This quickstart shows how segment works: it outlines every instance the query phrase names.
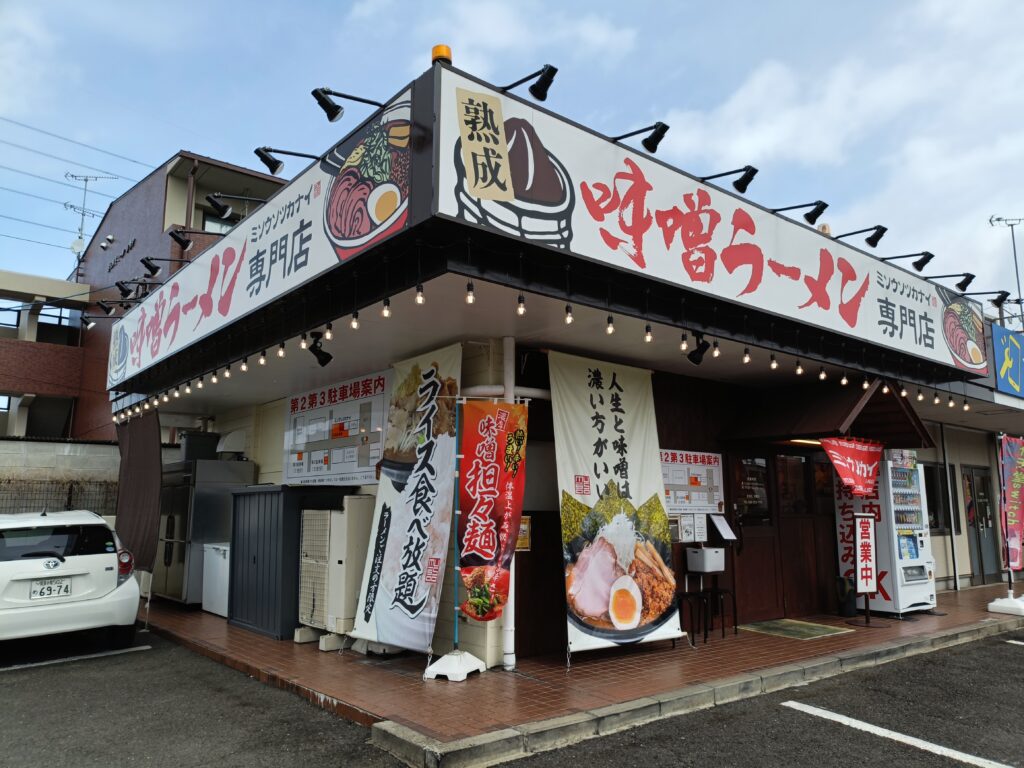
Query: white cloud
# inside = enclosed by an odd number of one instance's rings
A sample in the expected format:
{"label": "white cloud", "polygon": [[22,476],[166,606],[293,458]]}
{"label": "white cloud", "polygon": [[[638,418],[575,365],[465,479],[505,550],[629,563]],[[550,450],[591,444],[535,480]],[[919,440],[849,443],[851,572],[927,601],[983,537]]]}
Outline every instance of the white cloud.
{"label": "white cloud", "polygon": [[929,250],[938,254],[930,269],[940,273],[968,271],[978,274],[973,290],[1016,289],[1008,232],[989,227],[990,215],[1024,216],[1024,185],[1015,171],[1024,166],[1024,109],[1019,85],[1024,79],[1024,58],[1019,55],[1019,30],[1024,20],[1024,6],[1011,2],[967,3],[944,0],[923,0],[879,24],[875,37],[854,37],[849,51],[837,41],[832,59],[812,71],[788,60],[760,61],[733,92],[707,109],[674,109],[665,120],[673,127],[662,146],[664,154],[685,167],[733,168],[747,163],[770,168],[774,177],[798,170],[802,178],[818,172],[840,188],[811,190],[808,199],[819,196],[834,203],[828,214],[835,232],[882,223],[890,228],[878,251],[883,255]]}
{"label": "white cloud", "polygon": [[0,113],[9,116],[22,116],[31,113],[33,109],[47,102],[49,95],[46,89],[57,75],[55,56],[56,41],[37,14],[25,8],[5,4],[0,7],[0,84]]}
{"label": "white cloud", "polygon": [[[610,66],[630,53],[634,47],[637,33],[635,29],[591,13],[579,15],[551,10],[551,6],[528,2],[511,2],[507,0],[452,0],[433,20],[422,25],[420,36],[433,42],[449,44],[453,51],[453,62],[459,68],[487,79],[501,72],[503,80],[508,78],[506,58],[514,58],[519,64],[551,54],[551,63],[558,65],[564,59],[589,60],[602,67]],[[417,57],[415,71],[422,71],[422,59]],[[537,60],[536,67],[545,62]]]}
{"label": "white cloud", "polygon": [[353,3],[348,15],[348,21],[357,21],[374,17],[393,6],[393,0],[359,0]]}

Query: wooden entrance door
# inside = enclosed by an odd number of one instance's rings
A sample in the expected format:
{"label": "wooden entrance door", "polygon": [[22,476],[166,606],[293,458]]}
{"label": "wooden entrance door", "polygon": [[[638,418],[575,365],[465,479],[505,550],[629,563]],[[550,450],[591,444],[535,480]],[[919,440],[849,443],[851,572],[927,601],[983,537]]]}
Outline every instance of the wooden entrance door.
{"label": "wooden entrance door", "polygon": [[741,621],[748,622],[776,619],[784,616],[782,578],[777,527],[770,499],[771,476],[769,456],[736,456],[730,462],[730,477],[732,504],[732,520],[738,539],[733,549],[734,585]]}

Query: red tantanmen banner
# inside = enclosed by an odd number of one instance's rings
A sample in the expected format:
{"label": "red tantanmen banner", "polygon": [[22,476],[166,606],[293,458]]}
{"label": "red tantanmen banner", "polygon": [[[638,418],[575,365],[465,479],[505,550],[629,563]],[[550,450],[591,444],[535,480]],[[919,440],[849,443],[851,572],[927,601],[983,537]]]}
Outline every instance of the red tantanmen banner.
{"label": "red tantanmen banner", "polygon": [[876,486],[883,447],[879,444],[856,439],[834,438],[823,438],[820,443],[828,455],[843,484],[856,496],[865,496],[874,492]]}
{"label": "red tantanmen banner", "polygon": [[1013,570],[1024,569],[1024,553],[1021,548],[1024,543],[1024,440],[1003,435],[1001,445],[1002,495],[1002,519],[1007,547],[1009,567]]}
{"label": "red tantanmen banner", "polygon": [[508,599],[511,558],[514,554],[521,516],[525,478],[525,452],[527,436],[527,405],[470,401],[463,406],[459,495],[459,526],[460,572],[469,597],[460,606],[463,613],[474,620],[489,621],[500,616]]}

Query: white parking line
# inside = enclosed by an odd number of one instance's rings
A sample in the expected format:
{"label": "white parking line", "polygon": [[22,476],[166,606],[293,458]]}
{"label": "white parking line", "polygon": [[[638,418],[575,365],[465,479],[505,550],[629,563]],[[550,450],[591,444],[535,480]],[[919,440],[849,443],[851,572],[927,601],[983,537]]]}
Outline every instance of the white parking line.
{"label": "white parking line", "polygon": [[30,668],[98,658],[125,654],[140,651],[150,650],[152,647],[147,645],[118,650],[103,652],[94,654],[82,655],[46,661],[12,666],[0,668],[0,672],[20,670]]}
{"label": "white parking line", "polygon": [[1005,642],[1009,644],[1019,645],[1024,646],[1024,641],[1012,640],[1006,640]]}
{"label": "white parking line", "polygon": [[793,701],[786,701],[781,705],[801,712],[826,719],[878,736],[890,739],[938,755],[970,765],[986,768],[1011,768],[1005,764],[978,757],[883,728],[820,708]]}

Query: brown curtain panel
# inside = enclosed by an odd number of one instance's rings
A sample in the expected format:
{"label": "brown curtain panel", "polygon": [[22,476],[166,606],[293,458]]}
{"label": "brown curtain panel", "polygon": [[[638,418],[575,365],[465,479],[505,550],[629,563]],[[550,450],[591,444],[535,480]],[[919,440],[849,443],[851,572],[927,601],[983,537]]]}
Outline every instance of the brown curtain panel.
{"label": "brown curtain panel", "polygon": [[120,463],[116,530],[123,544],[134,556],[136,569],[152,572],[158,543],[162,470],[160,427],[158,414],[152,411],[117,426],[120,455]]}

